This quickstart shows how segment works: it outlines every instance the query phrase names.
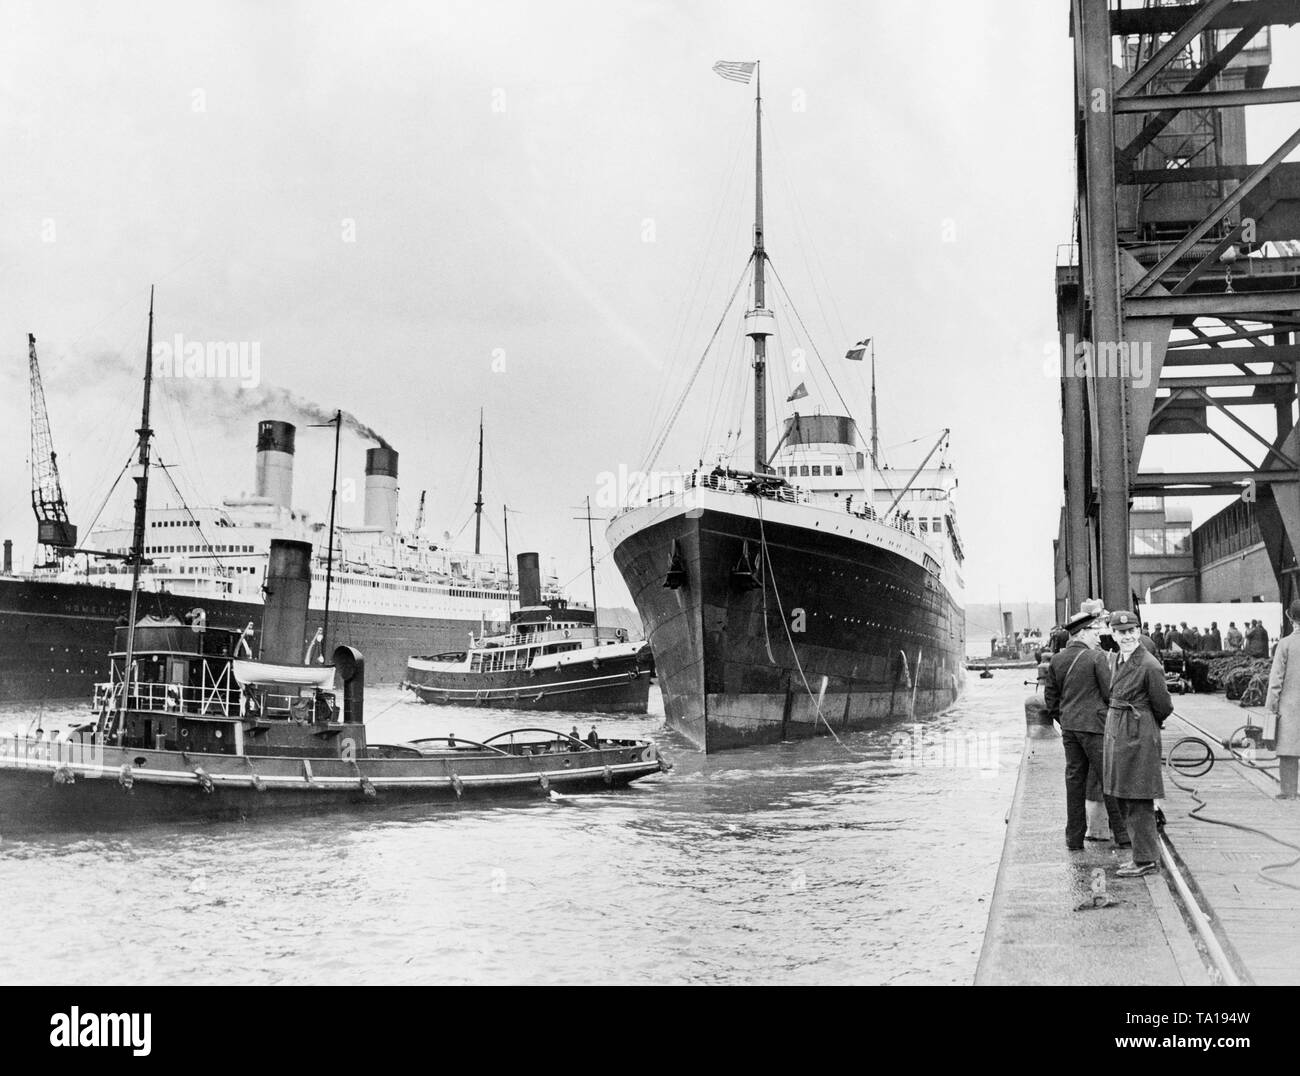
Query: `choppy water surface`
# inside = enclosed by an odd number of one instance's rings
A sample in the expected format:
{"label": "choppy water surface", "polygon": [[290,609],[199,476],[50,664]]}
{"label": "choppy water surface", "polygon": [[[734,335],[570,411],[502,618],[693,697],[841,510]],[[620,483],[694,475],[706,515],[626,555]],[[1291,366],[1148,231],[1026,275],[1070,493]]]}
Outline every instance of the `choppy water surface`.
{"label": "choppy water surface", "polygon": [[[935,722],[813,741],[702,757],[665,730],[656,691],[647,718],[588,717],[579,730],[656,737],[676,768],[623,791],[498,806],[474,803],[245,823],[159,825],[114,835],[0,836],[0,894],[8,941],[0,952],[0,983],[967,983],[974,976],[1023,739],[1023,671],[970,679],[963,702]],[[454,733],[476,738],[521,725],[571,726],[572,717],[424,706],[393,688],[368,692],[372,741]],[[86,710],[35,711],[0,707],[0,730],[82,716]]]}

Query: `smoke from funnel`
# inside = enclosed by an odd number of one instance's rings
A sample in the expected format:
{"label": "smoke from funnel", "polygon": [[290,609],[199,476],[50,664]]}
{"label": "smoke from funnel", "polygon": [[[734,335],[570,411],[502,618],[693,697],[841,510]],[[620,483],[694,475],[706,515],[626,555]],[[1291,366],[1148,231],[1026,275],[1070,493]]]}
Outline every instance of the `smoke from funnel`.
{"label": "smoke from funnel", "polygon": [[[155,364],[155,390],[200,414],[235,427],[243,427],[251,416],[270,415],[301,425],[326,424],[334,422],[335,411],[280,387],[264,384],[249,387],[229,379],[202,377],[160,376]],[[99,376],[123,374],[142,379],[144,371],[143,360],[128,353],[100,352],[74,363],[64,363],[65,368],[75,368],[79,387],[89,387]],[[342,427],[383,448],[391,448],[389,441],[371,427],[344,410]]]}
{"label": "smoke from funnel", "polygon": [[[230,394],[238,404],[239,417],[243,418],[249,410],[262,413],[290,414],[301,423],[325,424],[334,422],[335,412],[286,390],[272,386],[259,386],[252,388],[234,386]],[[342,416],[343,428],[351,431],[385,449],[391,448],[389,442],[371,427],[344,410]],[[196,382],[177,380],[170,381],[168,387],[181,386],[192,387]]]}

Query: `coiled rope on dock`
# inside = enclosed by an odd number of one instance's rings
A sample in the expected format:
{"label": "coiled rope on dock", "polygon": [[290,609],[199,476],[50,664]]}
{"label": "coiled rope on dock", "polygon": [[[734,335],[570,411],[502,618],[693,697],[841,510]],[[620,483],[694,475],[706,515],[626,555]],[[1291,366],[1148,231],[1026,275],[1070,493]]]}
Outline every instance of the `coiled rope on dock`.
{"label": "coiled rope on dock", "polygon": [[[1174,710],[1172,715],[1196,730],[1201,735],[1184,737],[1175,743],[1166,754],[1166,763],[1172,773],[1188,773],[1174,758],[1175,753],[1183,743],[1198,743],[1205,748],[1206,757],[1192,764],[1205,767],[1190,775],[1199,777],[1208,774],[1214,765],[1213,745],[1220,744],[1232,754],[1234,761],[1263,773],[1271,779],[1278,780],[1271,771],[1274,767],[1261,766],[1232,746],[1233,737],[1247,726],[1235,730],[1226,741],[1218,740],[1200,725]],[[1267,830],[1237,822],[1205,816],[1201,812],[1210,804],[1198,794],[1197,789],[1186,786],[1171,775],[1171,782],[1182,791],[1187,792],[1196,802],[1196,806],[1187,814],[1190,818],[1209,824],[1222,826],[1258,835],[1276,844],[1300,853],[1300,845],[1277,836]],[[1262,879],[1273,884],[1300,891],[1300,884],[1274,877],[1266,872],[1288,870],[1300,864],[1300,854],[1290,860],[1267,864],[1257,869]]]}

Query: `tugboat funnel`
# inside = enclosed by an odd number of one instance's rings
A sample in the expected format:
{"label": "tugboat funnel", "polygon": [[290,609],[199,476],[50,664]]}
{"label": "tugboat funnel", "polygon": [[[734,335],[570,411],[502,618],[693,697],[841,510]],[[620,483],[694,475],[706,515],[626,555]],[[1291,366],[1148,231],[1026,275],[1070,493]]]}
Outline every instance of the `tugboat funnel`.
{"label": "tugboat funnel", "polygon": [[535,552],[518,553],[517,564],[519,591],[519,602],[522,609],[541,605],[541,593],[539,555]]}
{"label": "tugboat funnel", "polygon": [[364,662],[362,654],[352,647],[341,645],[334,650],[333,663],[337,673],[342,681],[344,693],[344,722],[362,724],[364,704]]}
{"label": "tugboat funnel", "polygon": [[311,544],[307,542],[273,539],[270,544],[261,635],[261,661],[277,664],[299,664],[304,647],[311,576]]}

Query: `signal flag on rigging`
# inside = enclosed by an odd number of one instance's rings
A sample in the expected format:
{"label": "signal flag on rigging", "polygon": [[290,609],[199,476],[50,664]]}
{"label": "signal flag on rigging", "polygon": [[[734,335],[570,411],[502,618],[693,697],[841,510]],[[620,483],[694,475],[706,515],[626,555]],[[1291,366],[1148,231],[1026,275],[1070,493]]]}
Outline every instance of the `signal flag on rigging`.
{"label": "signal flag on rigging", "polygon": [[853,346],[846,354],[846,360],[863,361],[866,353],[866,349],[870,346],[871,338],[866,338]]}

